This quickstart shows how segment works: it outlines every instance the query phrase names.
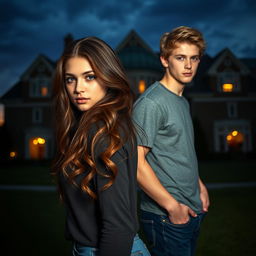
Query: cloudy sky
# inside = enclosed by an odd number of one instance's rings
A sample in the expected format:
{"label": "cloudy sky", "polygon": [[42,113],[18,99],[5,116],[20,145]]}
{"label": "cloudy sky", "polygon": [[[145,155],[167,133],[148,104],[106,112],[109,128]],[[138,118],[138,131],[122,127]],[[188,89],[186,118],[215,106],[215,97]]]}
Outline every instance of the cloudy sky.
{"label": "cloudy sky", "polygon": [[66,0],[0,0],[0,82],[0,96],[10,88],[18,80],[20,76],[40,53],[44,54],[54,61],[58,58],[63,49],[63,38],[67,33],[71,33],[75,39],[87,36],[98,36],[115,48],[131,29],[135,29],[140,36],[156,51],[158,51],[159,37],[165,32],[177,26],[183,25],[195,27],[203,33],[208,45],[207,53],[211,56],[215,56],[223,48],[228,47],[238,58],[256,58],[256,1],[251,0],[180,0]]}

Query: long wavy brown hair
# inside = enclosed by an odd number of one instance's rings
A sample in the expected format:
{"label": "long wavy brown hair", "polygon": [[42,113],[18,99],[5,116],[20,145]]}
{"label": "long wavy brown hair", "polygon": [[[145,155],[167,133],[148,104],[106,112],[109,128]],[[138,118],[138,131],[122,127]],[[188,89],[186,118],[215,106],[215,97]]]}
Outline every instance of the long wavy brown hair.
{"label": "long wavy brown hair", "polygon": [[[90,183],[96,174],[106,176],[109,180],[102,190],[108,189],[114,183],[118,170],[115,164],[110,157],[121,148],[128,140],[135,141],[135,131],[131,116],[133,101],[134,98],[123,68],[118,58],[113,50],[103,41],[95,37],[88,37],[72,42],[65,50],[57,64],[54,82],[54,94],[55,118],[57,153],[53,164],[52,173],[58,177],[61,171],[69,181],[80,188],[96,200],[96,194],[90,187]],[[71,102],[67,93],[65,83],[65,64],[71,57],[82,57],[88,60],[98,80],[106,89],[106,96],[88,110],[80,113]],[[95,155],[95,149],[98,143],[107,142],[106,150],[99,155],[110,175],[103,174],[97,169]],[[86,174],[83,178],[80,184],[76,184],[75,178],[82,173]],[[89,139],[90,132],[95,125],[98,124],[95,135]]]}

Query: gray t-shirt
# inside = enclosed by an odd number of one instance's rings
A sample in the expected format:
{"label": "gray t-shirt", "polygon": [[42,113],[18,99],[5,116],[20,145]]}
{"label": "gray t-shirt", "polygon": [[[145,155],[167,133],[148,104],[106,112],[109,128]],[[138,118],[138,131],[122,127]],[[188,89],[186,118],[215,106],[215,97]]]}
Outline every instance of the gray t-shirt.
{"label": "gray t-shirt", "polygon": [[[160,82],[154,82],[140,97],[136,102],[134,106],[133,119],[142,129],[138,128],[138,145],[149,147],[151,149],[146,157],[148,162],[156,174],[162,184],[176,200],[188,206],[198,213],[202,211],[202,206],[199,194],[199,180],[197,159],[194,146],[194,137],[193,126],[190,114],[188,101],[183,96],[179,96],[173,93],[165,87]],[[161,215],[167,212],[142,191],[141,200],[141,209]]]}

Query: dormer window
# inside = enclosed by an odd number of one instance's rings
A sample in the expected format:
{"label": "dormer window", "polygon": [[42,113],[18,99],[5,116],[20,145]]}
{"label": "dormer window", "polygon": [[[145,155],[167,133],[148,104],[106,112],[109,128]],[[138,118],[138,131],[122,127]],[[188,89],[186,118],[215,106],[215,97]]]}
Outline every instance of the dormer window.
{"label": "dormer window", "polygon": [[223,93],[227,93],[238,92],[241,90],[240,81],[240,74],[236,72],[232,71],[224,71],[218,74],[218,91]]}
{"label": "dormer window", "polygon": [[47,78],[36,78],[32,80],[30,86],[30,96],[33,97],[49,97],[49,79]]}
{"label": "dormer window", "polygon": [[41,96],[45,97],[46,96],[48,95],[48,87],[44,86],[42,87],[41,88]]}
{"label": "dormer window", "polygon": [[234,85],[232,84],[223,84],[222,87],[222,91],[225,92],[232,92],[234,89]]}

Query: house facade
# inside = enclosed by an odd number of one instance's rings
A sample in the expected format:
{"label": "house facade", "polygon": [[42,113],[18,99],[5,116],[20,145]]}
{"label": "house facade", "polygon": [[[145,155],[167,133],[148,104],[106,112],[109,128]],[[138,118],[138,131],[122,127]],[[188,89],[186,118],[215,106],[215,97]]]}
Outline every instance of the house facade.
{"label": "house facade", "polygon": [[199,70],[199,74],[195,79],[194,84],[186,92],[191,104],[191,110],[195,125],[195,132],[200,139],[197,147],[200,148],[200,141],[203,145],[200,149],[210,153],[223,153],[234,152],[251,153],[256,151],[255,145],[256,137],[256,114],[254,110],[256,107],[256,81],[250,68],[246,65],[246,61],[238,60],[229,49],[223,49],[214,59],[206,58],[204,65],[203,70]]}
{"label": "house facade", "polygon": [[[4,106],[5,112],[5,118],[3,128],[5,132],[1,134],[1,140],[6,142],[0,146],[9,150],[5,153],[5,157],[24,159],[34,159],[32,160],[48,159],[52,157],[54,152],[53,125],[51,113],[52,113],[51,95],[52,93],[52,81],[55,65],[53,62],[43,55],[39,55],[22,75],[19,80],[6,94],[2,96],[1,101]],[[3,148],[0,152],[4,152]]]}
{"label": "house facade", "polygon": [[[256,127],[256,59],[239,60],[229,49],[225,49],[213,58],[207,55],[203,57],[197,74],[193,82],[187,85],[184,92],[185,97],[189,100],[195,128],[195,134],[197,150],[205,154],[234,152],[249,153],[255,153]],[[7,158],[30,159],[36,160],[53,158],[54,152],[53,118],[52,107],[52,80],[56,63],[45,56],[39,55],[22,75],[19,81],[5,94],[1,97],[0,101],[4,106],[4,122],[1,122],[0,133],[1,140],[0,153]],[[133,29],[120,43],[115,50],[120,58],[136,97],[145,91],[147,87],[155,81],[161,79],[163,72],[160,62],[159,57]]]}

